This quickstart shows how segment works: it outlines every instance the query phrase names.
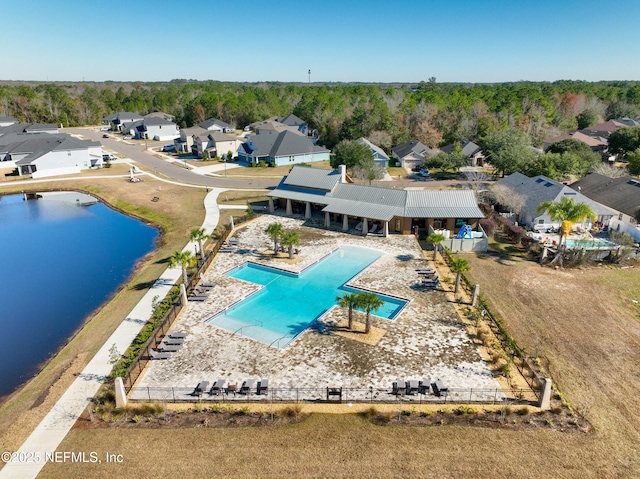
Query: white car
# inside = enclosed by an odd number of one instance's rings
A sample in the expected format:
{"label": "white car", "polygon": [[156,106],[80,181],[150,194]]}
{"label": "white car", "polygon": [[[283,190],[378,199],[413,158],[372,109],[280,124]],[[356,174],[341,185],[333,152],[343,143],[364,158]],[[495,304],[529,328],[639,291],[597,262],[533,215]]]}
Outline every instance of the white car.
{"label": "white car", "polygon": [[130,140],[133,138],[130,136],[125,136],[124,135],[123,140]]}
{"label": "white car", "polygon": [[102,128],[101,126],[100,131],[109,131],[110,128],[107,126],[103,127]]}

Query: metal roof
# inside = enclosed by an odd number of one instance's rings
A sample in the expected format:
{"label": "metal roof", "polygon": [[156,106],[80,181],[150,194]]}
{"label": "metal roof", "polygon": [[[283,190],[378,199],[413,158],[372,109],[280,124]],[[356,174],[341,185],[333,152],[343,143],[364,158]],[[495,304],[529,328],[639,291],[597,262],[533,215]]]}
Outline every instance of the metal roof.
{"label": "metal roof", "polygon": [[335,170],[329,170],[316,168],[295,166],[290,172],[289,175],[284,178],[281,184],[292,186],[297,186],[307,188],[319,189],[329,191],[333,190],[340,180],[340,172]]}

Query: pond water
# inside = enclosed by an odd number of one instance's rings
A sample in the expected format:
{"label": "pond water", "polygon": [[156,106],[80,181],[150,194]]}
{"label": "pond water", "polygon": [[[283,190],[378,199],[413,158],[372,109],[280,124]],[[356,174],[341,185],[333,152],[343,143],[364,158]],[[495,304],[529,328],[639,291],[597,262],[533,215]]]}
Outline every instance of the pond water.
{"label": "pond water", "polygon": [[0,327],[3,340],[0,349],[0,397],[10,393],[27,379],[37,373],[39,366],[60,348],[92,312],[106,301],[129,277],[137,261],[155,248],[155,240],[159,232],[140,221],[113,210],[89,196],[77,193],[45,194],[40,199],[24,200],[22,195],[0,196],[0,243],[2,250],[2,266],[0,276],[3,299],[0,303]]}

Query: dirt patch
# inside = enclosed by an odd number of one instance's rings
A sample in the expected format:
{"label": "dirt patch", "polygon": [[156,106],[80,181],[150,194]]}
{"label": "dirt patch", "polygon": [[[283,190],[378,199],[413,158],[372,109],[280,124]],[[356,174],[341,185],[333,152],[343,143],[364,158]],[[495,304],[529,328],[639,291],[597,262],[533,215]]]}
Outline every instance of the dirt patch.
{"label": "dirt patch", "polygon": [[382,338],[386,334],[386,330],[372,326],[371,326],[368,334],[364,333],[366,325],[367,324],[354,321],[352,322],[353,330],[348,330],[348,320],[343,319],[337,324],[336,328],[331,332],[334,334],[340,336],[369,345],[373,346],[377,345]]}

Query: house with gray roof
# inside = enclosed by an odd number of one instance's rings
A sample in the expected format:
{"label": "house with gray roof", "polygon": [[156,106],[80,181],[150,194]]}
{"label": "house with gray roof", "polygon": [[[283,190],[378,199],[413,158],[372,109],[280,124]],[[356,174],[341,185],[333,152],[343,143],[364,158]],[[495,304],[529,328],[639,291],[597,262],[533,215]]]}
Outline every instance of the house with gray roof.
{"label": "house with gray roof", "polygon": [[389,164],[389,158],[382,148],[372,143],[367,139],[362,137],[355,141],[368,147],[373,154],[374,160],[375,165],[382,168],[387,168]]}
{"label": "house with gray roof", "polygon": [[635,218],[636,211],[640,208],[640,180],[629,175],[616,178],[611,178],[595,173],[591,173],[572,184],[571,187],[587,197],[615,211],[616,215],[610,222],[610,228],[630,234],[636,242],[640,242],[640,228]]}
{"label": "house with gray roof", "polygon": [[1,167],[16,168],[20,176],[26,176],[30,175],[35,178],[77,173],[85,169],[102,166],[103,162],[101,143],[96,141],[80,140],[65,134],[33,133],[20,133],[0,136],[0,163]]}
{"label": "house with gray roof", "polygon": [[122,131],[124,125],[143,120],[145,118],[141,115],[136,113],[128,112],[116,112],[102,119],[102,123],[110,125],[113,131]]}
{"label": "house with gray roof", "polygon": [[466,223],[477,229],[478,220],[484,216],[478,207],[474,192],[470,190],[403,190],[358,184],[354,184],[346,174],[346,168],[342,164],[339,171],[299,166],[295,166],[273,191],[269,193],[269,211],[273,213],[276,207],[284,208],[286,215],[300,214],[309,219],[315,214],[324,216],[324,227],[346,231],[355,230],[362,234],[376,233],[387,237],[390,233],[407,234],[414,232],[427,233],[430,229],[449,230],[452,236]]}
{"label": "house with gray roof", "polygon": [[233,157],[236,157],[239,149],[244,142],[245,138],[233,135],[229,135],[218,131],[211,131],[205,130],[204,132],[194,136],[192,150],[193,154],[199,158],[203,158],[207,154],[209,158],[213,158],[217,156],[221,157],[226,156],[230,150]]}
{"label": "house with gray roof", "polygon": [[396,161],[397,166],[401,166],[405,168],[411,169],[418,166],[422,166],[426,158],[434,154],[434,151],[417,140],[413,140],[392,148],[392,156]]}
{"label": "house with gray roof", "polygon": [[137,139],[149,139],[159,141],[164,141],[173,140],[179,137],[179,128],[174,122],[158,116],[145,116],[142,120],[138,120],[130,123],[126,123],[122,125],[121,129],[124,134],[130,135]]}
{"label": "house with gray roof", "polygon": [[[552,220],[546,211],[539,213],[537,208],[543,203],[549,201],[559,202],[565,197],[573,198],[578,203],[586,203],[591,207],[598,217],[597,222],[606,225],[616,213],[611,209],[591,199],[570,187],[541,175],[531,178],[517,172],[500,180],[498,184],[502,185],[524,198],[524,205],[518,213],[518,220],[520,224],[534,231],[544,231],[560,228],[561,221]],[[590,218],[586,223],[576,225],[587,229],[592,229]]]}
{"label": "house with gray roof", "polygon": [[199,126],[195,126],[190,128],[183,128],[179,130],[179,138],[174,139],[174,143],[175,151],[179,153],[187,153],[192,152],[194,142],[194,138],[209,131]]}
{"label": "house with gray roof", "polygon": [[4,127],[17,123],[17,121],[14,117],[5,115],[0,115],[0,127]]}
{"label": "house with gray roof", "polygon": [[258,165],[261,161],[274,166],[293,165],[299,163],[308,163],[329,160],[331,154],[328,149],[315,145],[311,140],[299,134],[287,130],[279,132],[266,132],[248,137],[246,142],[238,149],[238,158],[250,164]]}
{"label": "house with gray roof", "polygon": [[470,160],[470,166],[477,167],[481,167],[484,165],[485,157],[480,146],[469,140],[464,139],[457,143],[450,144],[440,148],[440,150],[450,155],[458,145],[460,147],[463,155]]}
{"label": "house with gray roof", "polygon": [[210,118],[198,124],[198,126],[206,130],[213,131],[218,131],[224,133],[235,132],[235,127],[221,120],[214,118]]}
{"label": "house with gray roof", "polygon": [[58,134],[58,126],[55,124],[48,124],[32,123],[24,124],[18,123],[14,123],[0,128],[0,136],[2,136],[14,133],[17,134],[36,134],[40,133],[53,134]]}

